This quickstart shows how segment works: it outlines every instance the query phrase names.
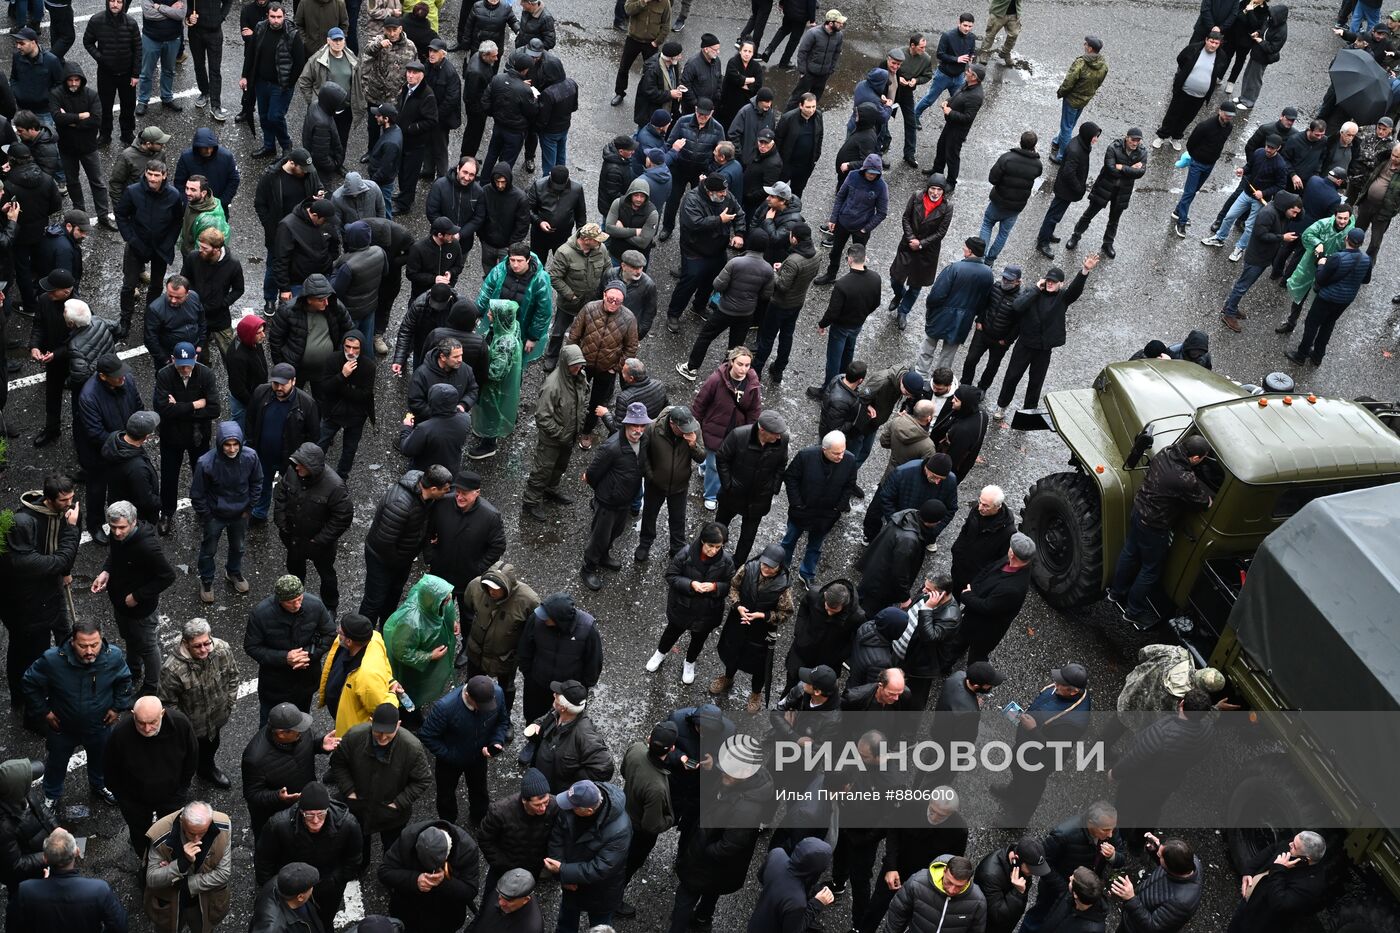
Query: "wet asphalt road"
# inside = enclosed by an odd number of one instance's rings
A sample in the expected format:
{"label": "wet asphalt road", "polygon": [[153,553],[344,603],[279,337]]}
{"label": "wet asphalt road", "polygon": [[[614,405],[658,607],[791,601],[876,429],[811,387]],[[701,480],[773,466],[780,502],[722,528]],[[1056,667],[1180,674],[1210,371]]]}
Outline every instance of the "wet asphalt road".
{"label": "wet asphalt road", "polygon": [[[1171,235],[1168,218],[1185,176],[1169,152],[1156,152],[1121,227],[1117,260],[1103,260],[1071,314],[1069,343],[1053,359],[1047,389],[1086,386],[1105,362],[1125,358],[1153,337],[1174,343],[1196,326],[1210,333],[1216,370],[1245,382],[1281,367],[1321,394],[1393,396],[1397,316],[1389,302],[1394,279],[1382,261],[1373,283],[1340,322],[1324,367],[1299,371],[1280,356],[1284,341],[1270,332],[1287,299],[1265,281],[1249,295],[1247,333],[1233,336],[1215,318],[1237,270],[1219,251]],[[1030,4],[1013,68],[989,65],[987,101],[967,146],[944,263],[956,258],[961,239],[977,232],[988,189],[985,170],[1028,127],[1040,132],[1042,154],[1059,123],[1055,89],[1086,32],[1103,36],[1111,75],[1083,116],[1105,126],[1105,141],[1136,123],[1150,135],[1163,109],[1176,54],[1195,20],[1195,3],[1036,3]],[[607,663],[590,708],[616,755],[674,708],[701,702],[718,661],[707,651],[695,685],[682,687],[675,657],[654,677],[641,671],[664,621],[663,563],[628,565],[597,595],[582,589],[577,572],[589,514],[583,496],[551,526],[520,529],[518,503],[534,438],[527,407],[543,373],[529,371],[519,429],[497,458],[480,464],[487,496],[506,516],[510,558],[540,593],[567,589],[601,620]],[[1101,605],[1070,616],[1050,610],[1034,594],[996,657],[1010,678],[995,700],[1028,700],[1062,661],[1075,658],[1089,665],[1097,706],[1110,706],[1141,639]],[[602,147],[618,132],[630,132],[631,99],[617,110],[607,104],[622,34],[609,30],[610,2],[551,3],[558,22],[561,56],[585,92],[569,140],[570,164],[592,197]],[[935,35],[956,21],[953,7],[928,14],[918,3],[882,3],[851,8],[843,64],[823,101],[827,128],[824,162],[808,189],[806,217],[814,224],[824,221],[834,187],[829,163],[840,144],[854,82],[915,30]],[[163,600],[162,636],[173,643],[180,621],[203,614],[238,649],[247,609],[283,571],[280,544],[269,530],[252,533],[244,566],[253,594],[241,598],[220,582],[214,607],[201,606],[192,570],[199,535],[187,510],[164,545],[184,574]],[[1334,49],[1329,5],[1294,6],[1291,37],[1282,62],[1269,69],[1256,115],[1237,120],[1236,149],[1260,119],[1272,121],[1286,104],[1310,113],[1323,93],[1321,74]],[[405,388],[385,372],[381,376],[377,429],[367,430],[352,482],[357,521],[341,544],[343,604],[353,608],[361,595],[361,542],[382,488],[405,468],[393,445]],[[962,500],[986,482],[1002,484],[1014,509],[1035,477],[1064,468],[1065,454],[1053,434],[1019,435],[1003,425],[992,431]],[[0,480],[6,504],[74,460],[66,443],[35,451],[28,440],[42,424],[42,390],[33,385],[12,390],[8,417],[23,429]],[[813,328],[826,292],[818,288],[798,334],[793,366],[783,387],[764,386],[765,406],[779,408],[798,432],[793,447],[813,442],[816,407],[801,391],[820,376],[825,345]],[[248,127],[211,124],[239,157],[245,181],[231,212],[235,251],[245,261],[249,309],[256,304],[263,242],[252,212],[253,189],[263,165],[246,157],[260,142]],[[115,811],[97,807],[94,817],[64,821],[90,837],[89,868],[116,886],[141,927],[134,877],[123,869],[124,827]],[[97,229],[87,246],[85,294],[97,314],[116,319],[121,244],[116,234]],[[641,913],[619,929],[658,930],[670,904],[672,839],[665,838],[629,895]],[[1211,833],[1195,833],[1210,873],[1206,901],[1191,929],[1222,930],[1234,905],[1236,884]],[[246,925],[253,897],[245,813],[236,788],[208,796],[232,815],[237,836],[234,908],[224,928]],[[693,390],[672,370],[695,336],[696,320],[687,316],[681,337],[656,328],[640,353],[679,402]],[[880,314],[866,326],[856,355],[877,367],[913,357],[922,334],[916,325],[902,335]],[[689,55],[707,30],[729,45],[748,14],[743,2],[698,0],[682,39]],[[193,109],[193,72],[186,63],[175,80],[186,110],[178,115],[155,107],[138,125],[156,123],[174,135],[168,155],[171,165],[205,115]],[[887,270],[898,229],[898,212],[921,177],[897,162],[889,173],[891,216],[872,238],[872,269]],[[1022,264],[1031,282],[1050,264],[1032,251],[1033,233],[1051,196],[1046,183],[1034,196],[1000,261]],[[857,551],[860,503],[829,539],[819,577],[846,575]],[[75,598],[80,616],[108,620],[108,602],[85,591],[105,555],[102,547],[84,544],[75,571]],[[257,724],[251,696],[224,732],[221,766],[235,777],[240,753]],[[1223,163],[1196,202],[1197,227],[1202,228],[1234,182]],[[7,719],[0,723],[4,756],[42,756],[42,743]],[[226,24],[225,107],[235,110],[239,41],[234,24]],[[745,924],[756,885],[720,904],[716,928]],[[675,240],[658,248],[653,267],[664,301],[674,284]],[[941,118],[928,113],[918,152],[928,165]],[[507,759],[493,773],[493,792],[511,792],[517,771]],[[142,354],[130,362],[148,399],[154,373]],[[862,473],[865,487],[874,488],[885,456],[878,448]],[[463,292],[474,296],[481,278],[475,254],[467,260]],[[970,855],[979,856],[1001,841],[1000,835],[974,832]],[[368,874],[363,898],[370,912],[385,905],[382,891]],[[782,499],[764,524],[763,540],[781,536]],[[826,930],[843,930],[848,909],[842,901],[827,915]],[[784,100],[794,78],[776,71],[768,82]],[[68,803],[85,804],[82,778],[74,775]],[[363,129],[357,124],[348,165],[364,151]],[[1044,808],[1034,823],[1046,827],[1067,815]],[[455,2],[444,11],[444,33],[452,36]],[[420,193],[411,229],[424,234]],[[305,101],[291,107],[294,139]],[[575,481],[588,462],[581,453],[570,469]],[[624,560],[634,546],[630,533],[617,546]],[[946,547],[925,569],[946,568]],[[702,512],[697,494],[690,499],[692,524]],[[71,55],[91,71],[80,41]],[[725,705],[732,711],[743,707],[738,689]],[[81,0],[78,15],[98,9],[93,0]],[[719,350],[713,348],[703,372],[717,365]],[[1083,205],[1073,208],[1060,231],[1077,218]],[[243,657],[245,679],[256,671]]]}

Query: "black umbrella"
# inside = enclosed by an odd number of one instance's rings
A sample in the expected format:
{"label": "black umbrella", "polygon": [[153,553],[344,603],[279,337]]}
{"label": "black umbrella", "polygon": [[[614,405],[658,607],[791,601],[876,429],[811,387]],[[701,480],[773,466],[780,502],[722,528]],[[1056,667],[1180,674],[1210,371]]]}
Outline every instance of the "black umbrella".
{"label": "black umbrella", "polygon": [[1362,125],[1372,124],[1387,112],[1391,97],[1390,76],[1366,50],[1350,48],[1339,50],[1328,70],[1336,103],[1352,120]]}

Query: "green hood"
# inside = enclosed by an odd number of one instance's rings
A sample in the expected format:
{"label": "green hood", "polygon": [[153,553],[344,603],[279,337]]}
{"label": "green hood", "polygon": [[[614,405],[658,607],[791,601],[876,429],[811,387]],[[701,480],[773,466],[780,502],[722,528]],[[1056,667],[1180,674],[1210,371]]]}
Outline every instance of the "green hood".
{"label": "green hood", "polygon": [[[393,672],[410,696],[424,703],[431,703],[443,694],[452,672],[455,646],[454,628],[458,615],[452,584],[440,577],[425,573],[413,586],[402,604],[385,623],[383,635]],[[448,651],[438,659],[432,659],[431,654],[437,647],[447,647]]]}

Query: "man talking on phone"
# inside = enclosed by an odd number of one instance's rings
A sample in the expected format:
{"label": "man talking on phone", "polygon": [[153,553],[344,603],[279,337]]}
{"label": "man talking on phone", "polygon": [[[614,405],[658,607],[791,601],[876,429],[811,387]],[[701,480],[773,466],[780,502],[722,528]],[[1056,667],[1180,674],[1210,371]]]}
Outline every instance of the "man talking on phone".
{"label": "man talking on phone", "polygon": [[1293,921],[1316,913],[1323,904],[1328,885],[1322,864],[1327,848],[1325,840],[1315,831],[1302,831],[1295,835],[1281,851],[1271,850],[1262,855],[1260,861],[1250,867],[1241,882],[1241,900],[1226,933],[1262,933],[1290,928]]}

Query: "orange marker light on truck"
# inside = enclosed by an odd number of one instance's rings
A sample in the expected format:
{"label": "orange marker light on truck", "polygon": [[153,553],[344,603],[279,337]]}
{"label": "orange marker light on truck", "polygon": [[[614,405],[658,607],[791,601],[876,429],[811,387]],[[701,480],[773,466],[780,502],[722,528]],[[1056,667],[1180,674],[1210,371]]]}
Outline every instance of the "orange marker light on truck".
{"label": "orange marker light on truck", "polygon": [[1105,472],[1105,467],[1102,465],[1097,465],[1095,469],[1097,473],[1101,474]]}
{"label": "orange marker light on truck", "polygon": [[1258,402],[1259,407],[1264,408],[1268,406],[1268,399],[1261,397]]}

